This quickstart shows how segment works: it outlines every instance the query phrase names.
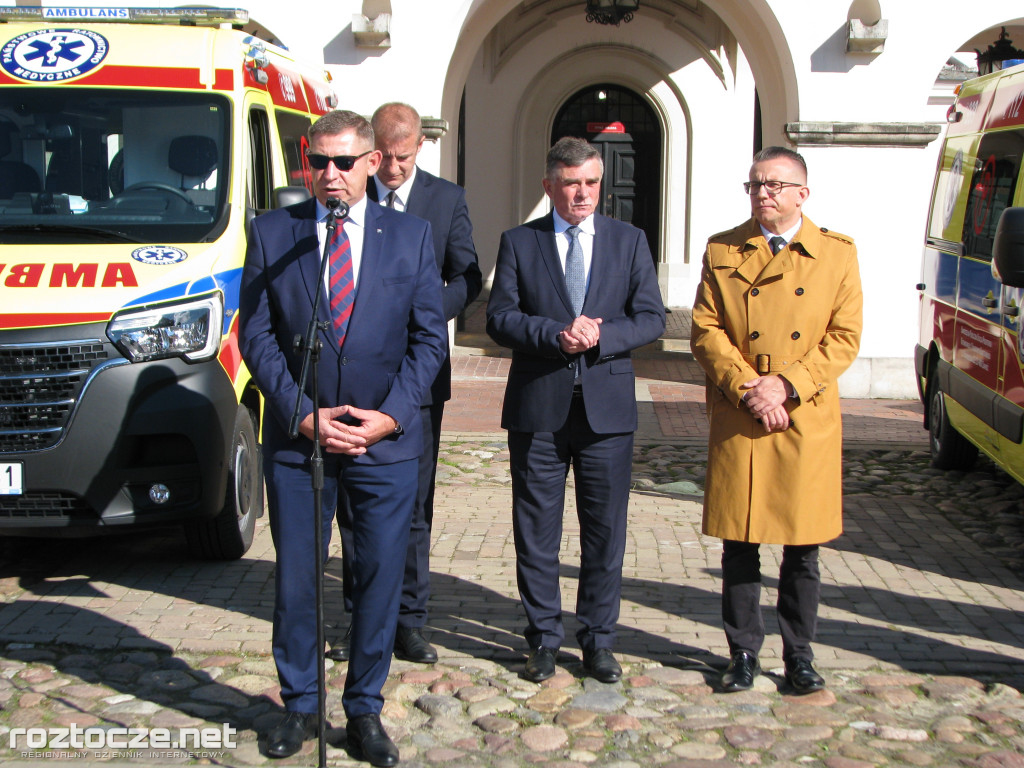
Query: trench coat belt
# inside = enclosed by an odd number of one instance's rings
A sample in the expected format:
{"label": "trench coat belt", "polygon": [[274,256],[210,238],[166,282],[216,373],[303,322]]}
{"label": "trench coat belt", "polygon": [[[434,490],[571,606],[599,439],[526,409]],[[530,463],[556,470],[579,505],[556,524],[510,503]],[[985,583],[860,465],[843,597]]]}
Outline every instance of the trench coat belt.
{"label": "trench coat belt", "polygon": [[771,354],[753,354],[743,353],[743,358],[747,362],[756,370],[759,375],[765,375],[780,372],[786,370],[790,364],[788,360],[773,361]]}

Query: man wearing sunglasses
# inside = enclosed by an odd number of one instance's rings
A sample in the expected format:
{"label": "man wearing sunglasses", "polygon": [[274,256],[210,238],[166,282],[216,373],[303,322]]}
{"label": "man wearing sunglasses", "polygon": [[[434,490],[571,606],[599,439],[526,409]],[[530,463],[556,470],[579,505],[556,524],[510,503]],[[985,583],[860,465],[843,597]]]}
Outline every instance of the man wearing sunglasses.
{"label": "man wearing sunglasses", "polygon": [[[392,102],[378,107],[372,118],[376,149],[382,154],[381,163],[367,189],[368,197],[387,207],[430,221],[437,269],[443,281],[442,298],[445,319],[450,322],[478,296],[482,286],[464,189],[417,167],[416,160],[424,140],[420,115],[410,105]],[[398,659],[430,664],[437,662],[437,652],[421,633],[426,624],[429,593],[429,556],[435,479],[444,406],[451,396],[451,365],[447,354],[441,369],[424,398],[420,412],[424,443],[419,465],[417,496],[410,533],[394,653]],[[351,611],[351,565],[355,559],[351,539],[351,526],[346,506],[342,502],[337,513],[343,553],[343,587],[346,613]],[[328,658],[343,660],[348,659],[350,634],[346,631],[327,651]]]}
{"label": "man wearing sunglasses", "polygon": [[841,421],[837,378],[857,357],[862,325],[862,296],[855,245],[848,237],[815,226],[801,211],[809,195],[804,158],[784,147],[769,147],[756,154],[745,187],[753,218],[736,228],[710,237],[704,256],[702,278],[693,306],[691,349],[707,376],[707,411],[710,427],[702,532],[723,539],[723,620],[731,658],[720,684],[725,693],[750,689],[760,671],[758,656],[766,633],[760,607],[760,543],[783,545],[777,607],[786,679],[794,693],[804,694],[823,689],[826,683],[811,664],[820,590],[818,547],[842,533]]}
{"label": "man wearing sunglasses", "polygon": [[[387,678],[397,622],[402,570],[393,565],[404,560],[415,495],[418,460],[423,444],[419,407],[446,354],[446,331],[429,223],[382,208],[365,197],[367,181],[381,163],[369,122],[355,113],[337,110],[320,118],[309,130],[309,158],[315,199],[258,216],[252,223],[241,289],[240,338],[242,355],[265,400],[263,447],[270,524],[277,555],[273,650],[287,716],[267,736],[266,754],[277,759],[293,755],[316,730],[317,670],[324,649],[316,647],[314,511],[310,466],[314,418],[318,420],[324,454],[323,537],[326,551],[339,492],[344,494],[352,511],[354,543],[359,553],[352,593],[351,654],[343,697],[349,748],[375,766],[395,766],[399,753],[381,726],[382,687]],[[301,358],[292,341],[305,335],[317,291],[322,291],[318,404],[310,400],[308,383],[303,398],[299,438],[289,439],[287,431],[298,392]],[[349,207],[329,242],[326,223],[331,197]],[[325,240],[327,244],[328,287],[319,283]]]}

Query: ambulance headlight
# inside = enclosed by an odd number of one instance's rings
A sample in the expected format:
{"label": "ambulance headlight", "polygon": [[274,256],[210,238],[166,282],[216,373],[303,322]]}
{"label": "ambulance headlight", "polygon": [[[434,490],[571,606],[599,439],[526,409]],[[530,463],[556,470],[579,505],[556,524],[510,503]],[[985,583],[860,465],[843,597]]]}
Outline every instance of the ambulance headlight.
{"label": "ambulance headlight", "polygon": [[108,325],[107,335],[126,358],[133,362],[138,362],[175,357],[180,357],[189,362],[198,362],[215,356],[219,352],[222,330],[223,306],[221,295],[217,294],[186,302],[143,309],[133,309],[117,314]]}

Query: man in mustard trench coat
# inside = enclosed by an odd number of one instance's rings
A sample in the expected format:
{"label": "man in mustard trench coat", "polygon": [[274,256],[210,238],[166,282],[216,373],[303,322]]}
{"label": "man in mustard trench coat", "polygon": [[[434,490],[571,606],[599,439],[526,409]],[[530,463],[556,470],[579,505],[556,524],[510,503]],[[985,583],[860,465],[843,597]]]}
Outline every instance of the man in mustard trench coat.
{"label": "man in mustard trench coat", "polygon": [[703,532],[723,539],[723,620],[731,657],[720,686],[727,692],[750,689],[760,669],[757,657],[766,633],[760,607],[760,543],[783,545],[777,605],[787,682],[798,694],[821,690],[826,683],[811,665],[820,589],[817,547],[842,533],[841,420],[837,379],[857,356],[862,325],[862,294],[855,246],[850,238],[815,226],[801,211],[809,193],[805,160],[797,153],[783,147],[769,147],[756,154],[745,187],[751,203],[752,220],[710,238],[704,256],[701,282],[693,307],[692,351],[707,375],[707,411],[710,424]]}

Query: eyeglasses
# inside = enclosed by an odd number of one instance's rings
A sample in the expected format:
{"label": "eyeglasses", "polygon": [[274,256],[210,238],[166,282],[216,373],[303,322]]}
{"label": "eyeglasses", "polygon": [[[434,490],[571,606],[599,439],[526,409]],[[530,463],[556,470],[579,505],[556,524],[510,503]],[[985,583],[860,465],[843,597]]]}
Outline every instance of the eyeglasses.
{"label": "eyeglasses", "polygon": [[774,196],[787,187],[800,187],[805,186],[801,183],[778,181],[780,180],[768,180],[763,182],[755,181],[744,182],[743,187],[745,191],[748,195],[755,195],[759,193],[762,187],[766,188],[769,195]]}
{"label": "eyeglasses", "polygon": [[336,167],[339,171],[347,171],[351,170],[359,159],[369,154],[372,150],[368,150],[360,155],[354,156],[346,155],[332,156],[307,152],[306,156],[310,166],[316,170],[325,170],[330,162],[333,162]]}

